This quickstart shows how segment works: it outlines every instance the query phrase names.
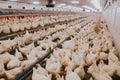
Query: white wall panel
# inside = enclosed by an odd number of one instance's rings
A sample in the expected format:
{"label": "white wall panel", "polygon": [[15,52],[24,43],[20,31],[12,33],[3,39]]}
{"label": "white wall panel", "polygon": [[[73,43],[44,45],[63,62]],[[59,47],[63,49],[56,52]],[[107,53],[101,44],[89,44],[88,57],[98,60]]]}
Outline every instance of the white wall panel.
{"label": "white wall panel", "polygon": [[115,25],[118,31],[116,32],[120,33],[119,31],[120,29],[120,7],[118,7],[116,13],[116,20],[115,18],[116,22],[115,20]]}
{"label": "white wall panel", "polygon": [[120,53],[120,5],[114,4],[116,5],[114,5],[110,7],[106,10],[103,12],[103,16],[104,16],[106,21],[108,25],[108,27],[113,36],[116,47]]}

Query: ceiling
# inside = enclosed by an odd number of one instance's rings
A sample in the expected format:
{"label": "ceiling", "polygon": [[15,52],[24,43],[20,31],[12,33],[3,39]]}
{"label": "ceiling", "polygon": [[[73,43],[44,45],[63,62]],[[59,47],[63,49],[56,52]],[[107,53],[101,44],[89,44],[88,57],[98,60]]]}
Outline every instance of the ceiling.
{"label": "ceiling", "polygon": [[[105,3],[107,0],[54,0],[55,3],[55,6],[59,6],[60,7],[60,5],[63,5],[64,4],[64,5],[74,6],[74,7],[83,7],[83,6],[88,6],[94,9],[100,9],[101,5],[102,4],[103,7]],[[0,1],[15,1],[15,2],[32,3],[32,4],[38,4],[38,5],[42,5],[45,6],[47,4],[47,0],[0,0]],[[100,4],[100,3],[102,3]]]}

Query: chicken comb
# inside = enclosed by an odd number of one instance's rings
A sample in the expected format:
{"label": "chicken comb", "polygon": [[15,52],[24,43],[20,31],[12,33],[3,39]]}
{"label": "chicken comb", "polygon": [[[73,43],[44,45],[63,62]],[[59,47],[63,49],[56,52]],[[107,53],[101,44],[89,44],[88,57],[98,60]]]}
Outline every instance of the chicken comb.
{"label": "chicken comb", "polygon": [[92,59],[90,62],[91,66],[93,63]]}
{"label": "chicken comb", "polygon": [[78,47],[75,49],[78,50]]}
{"label": "chicken comb", "polygon": [[84,67],[88,65],[84,62],[82,65]]}
{"label": "chicken comb", "polygon": [[48,60],[49,59],[45,58],[44,61],[47,62]]}
{"label": "chicken comb", "polygon": [[104,32],[105,31],[101,31],[102,35]]}
{"label": "chicken comb", "polygon": [[102,46],[102,42],[101,41],[100,46]]}
{"label": "chicken comb", "polygon": [[73,54],[73,50],[71,48],[70,53]]}
{"label": "chicken comb", "polygon": [[108,43],[106,43],[107,48],[108,47]]}
{"label": "chicken comb", "polygon": [[98,55],[95,56],[95,59],[98,59],[99,57],[99,52]]}
{"label": "chicken comb", "polygon": [[65,67],[69,65],[68,64],[66,60],[65,61],[64,59],[63,64]]}

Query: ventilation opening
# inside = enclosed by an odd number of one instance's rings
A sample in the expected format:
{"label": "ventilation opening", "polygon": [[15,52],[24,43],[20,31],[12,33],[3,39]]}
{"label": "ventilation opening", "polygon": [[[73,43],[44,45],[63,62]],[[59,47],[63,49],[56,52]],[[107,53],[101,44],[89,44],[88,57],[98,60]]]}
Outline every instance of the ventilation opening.
{"label": "ventilation opening", "polygon": [[35,7],[33,7],[33,10],[35,10]]}
{"label": "ventilation opening", "polygon": [[8,8],[12,8],[11,4],[10,6],[9,4]]}
{"label": "ventilation opening", "polygon": [[25,9],[25,7],[22,7],[22,9]]}

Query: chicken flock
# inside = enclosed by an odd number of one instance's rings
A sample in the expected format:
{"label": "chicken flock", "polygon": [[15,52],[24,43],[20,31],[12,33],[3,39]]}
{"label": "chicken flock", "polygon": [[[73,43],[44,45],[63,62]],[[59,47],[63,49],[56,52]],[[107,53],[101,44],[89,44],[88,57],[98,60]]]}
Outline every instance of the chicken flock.
{"label": "chicken flock", "polygon": [[[36,67],[33,68],[33,72],[31,78],[30,76],[29,80],[113,80],[114,75],[120,77],[120,62],[118,58],[119,54],[114,45],[113,39],[111,35],[106,26],[106,24],[101,18],[101,21],[97,14],[89,14],[89,16],[85,14],[84,14],[81,19],[81,15],[63,15],[51,16],[27,18],[19,19],[15,18],[11,20],[12,19],[5,19],[0,21],[4,22],[4,27],[8,27],[8,31],[4,31],[3,24],[1,27],[0,25],[1,31],[1,33],[7,33],[16,32],[20,30],[22,31],[26,30],[26,34],[22,35],[18,35],[13,39],[4,40],[0,40],[0,80],[12,80],[21,73],[45,55],[52,49],[54,51],[50,53],[50,58],[47,58],[43,61],[45,61],[45,65],[36,64]],[[27,30],[28,29],[36,28],[40,25],[44,27],[44,25],[58,22],[60,21],[68,21],[67,23],[59,24],[60,23],[57,24],[53,27],[49,27],[46,29],[41,29],[30,34]],[[45,37],[42,40],[41,37]],[[56,47],[56,46],[60,44],[60,46]],[[16,25],[17,27],[19,29],[16,29]],[[75,21],[70,21],[70,20],[74,20]],[[4,21],[6,21],[7,25]],[[31,20],[30,22],[28,21]],[[29,26],[30,28],[27,27]],[[23,27],[25,28],[20,28]]]}
{"label": "chicken flock", "polygon": [[[0,78],[8,78],[6,79],[10,80],[14,79],[17,75],[23,71],[42,57],[48,52],[50,48],[52,48],[58,44],[58,43],[62,41],[67,37],[70,35],[63,30],[67,29],[66,26],[71,26],[75,24],[81,20],[79,20],[77,21],[70,22],[72,23],[68,25],[66,23],[60,24],[56,24],[54,28],[52,27],[50,27],[46,29],[41,29],[32,33],[29,33],[26,29],[26,32],[27,33],[18,35],[11,40],[12,39],[4,40],[0,40]],[[56,21],[55,23],[60,21],[58,20],[64,21],[75,20],[73,19],[81,18],[82,17],[78,15],[74,16],[73,15],[63,16],[63,17],[59,15],[60,16],[52,16]],[[55,38],[59,36],[57,35],[59,35],[60,39],[59,41],[55,42],[53,42]],[[46,22],[48,22],[50,21],[49,18],[50,17],[49,15]],[[1,28],[7,27],[5,26],[1,26]],[[56,19],[59,17],[59,20]],[[24,26],[23,26],[21,27],[26,27]],[[16,26],[15,28],[17,28]],[[62,34],[60,35],[58,34]],[[35,44],[36,42],[36,46]],[[53,37],[50,37],[51,36]]]}
{"label": "chicken flock", "polygon": [[69,15],[65,16],[67,15],[37,15],[33,16],[35,15],[31,16],[14,16],[6,17],[2,17],[2,19],[0,19],[0,33],[6,33],[4,34],[14,33],[20,31],[28,30],[31,29],[35,28],[39,26],[43,26],[42,27],[46,25],[58,22],[66,21],[70,20],[81,17],[77,15],[75,15],[75,16],[70,14]]}

